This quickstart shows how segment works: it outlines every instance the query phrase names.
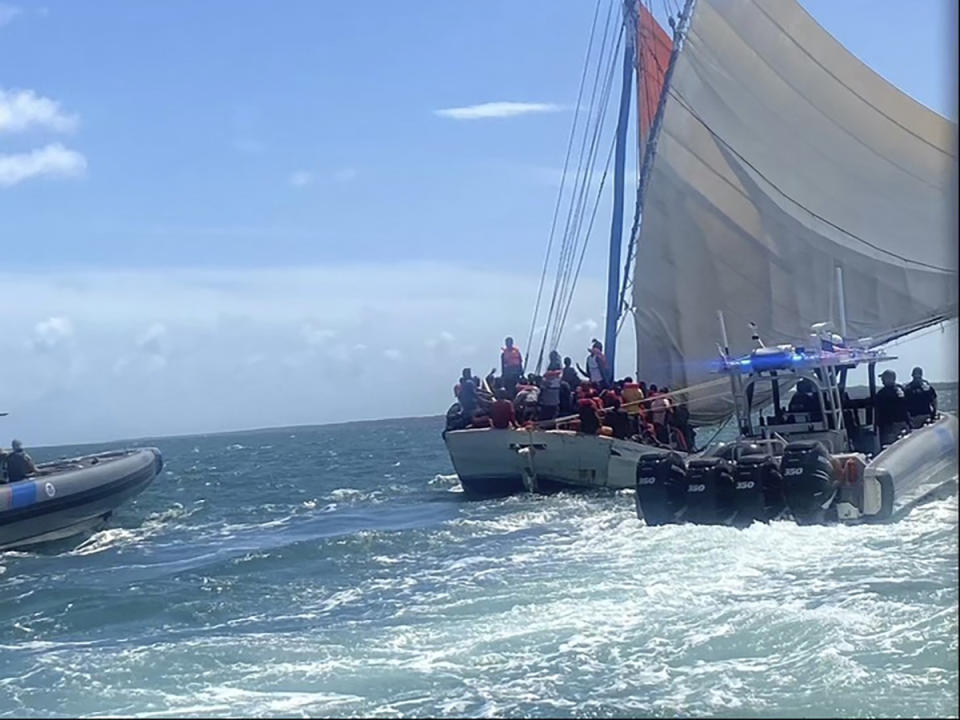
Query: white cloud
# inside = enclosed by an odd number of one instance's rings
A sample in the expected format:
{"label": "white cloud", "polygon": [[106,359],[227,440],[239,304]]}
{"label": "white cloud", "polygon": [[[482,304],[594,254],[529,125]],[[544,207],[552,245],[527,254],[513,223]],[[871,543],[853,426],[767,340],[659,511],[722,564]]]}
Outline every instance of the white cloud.
{"label": "white cloud", "polygon": [[548,103],[500,102],[491,102],[475,105],[434,110],[434,113],[439,116],[459,120],[466,120],[513,117],[526,114],[559,112],[565,110],[564,106]]}
{"label": "white cloud", "polygon": [[0,154],[0,186],[12,186],[30,178],[43,176],[56,177],[77,177],[83,175],[87,165],[85,157],[81,154],[69,149],[57,142],[27,153],[13,154]]}
{"label": "white cloud", "polygon": [[585,330],[591,332],[596,331],[599,327],[599,323],[591,318],[575,323],[572,327],[573,332],[581,332]]}
{"label": "white cloud", "polygon": [[61,316],[55,316],[39,322],[34,326],[33,335],[31,343],[34,349],[41,351],[50,351],[70,340],[74,333],[73,326],[69,318]]}
{"label": "white cloud", "polygon": [[312,182],[313,178],[313,174],[304,170],[299,170],[292,173],[289,177],[289,183],[294,187],[302,187]]}
{"label": "white cloud", "polygon": [[139,335],[136,341],[136,345],[140,350],[157,353],[162,352],[164,345],[164,341],[167,334],[167,330],[165,325],[161,323],[154,323]]}
{"label": "white cloud", "polygon": [[307,344],[313,346],[321,346],[327,344],[328,341],[336,335],[336,331],[326,328],[318,327],[311,323],[305,323],[300,330],[300,335]]}
{"label": "white cloud", "polygon": [[2,2],[0,2],[0,28],[12,22],[21,12],[21,8],[17,6]]}
{"label": "white cloud", "polygon": [[[24,306],[21,313],[0,313],[0,357],[4,358],[4,373],[19,380],[2,388],[4,409],[16,414],[19,430],[34,443],[92,440],[443,413],[449,406],[450,387],[465,365],[484,373],[497,364],[503,336],[521,333],[518,307],[528,313],[537,278],[515,271],[488,271],[473,267],[426,262],[278,268],[48,271],[0,271],[0,308]],[[52,352],[24,352],[24,339],[32,340],[37,324],[44,339],[67,327],[46,320],[69,315],[71,332]],[[588,305],[575,300],[572,317],[586,318],[603,297],[603,286],[582,276],[578,293]],[[384,402],[380,381],[393,362],[402,365],[404,377],[391,385],[389,402]],[[424,348],[426,337],[453,343],[444,356]]]}
{"label": "white cloud", "polygon": [[350,182],[354,180],[358,177],[358,173],[357,169],[348,167],[349,168],[343,168],[334,173],[333,178],[336,182],[343,183]]}
{"label": "white cloud", "polygon": [[[70,132],[78,125],[76,116],[63,114],[57,101],[37,95],[33,90],[17,90],[7,91],[0,88],[0,132],[21,132],[36,127],[59,132]],[[0,7],[0,20],[3,16],[2,5]]]}

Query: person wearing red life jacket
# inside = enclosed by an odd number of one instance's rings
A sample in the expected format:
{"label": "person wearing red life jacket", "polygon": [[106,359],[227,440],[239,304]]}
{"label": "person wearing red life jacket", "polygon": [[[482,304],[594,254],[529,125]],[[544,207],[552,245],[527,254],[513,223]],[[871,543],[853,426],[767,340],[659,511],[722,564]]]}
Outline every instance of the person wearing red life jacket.
{"label": "person wearing red life jacket", "polygon": [[584,434],[598,434],[602,425],[602,421],[597,406],[590,397],[585,397],[578,400],[577,405],[578,409],[579,431]]}
{"label": "person wearing red life jacket", "polygon": [[492,422],[492,426],[497,429],[508,429],[516,426],[516,420],[513,403],[508,398],[505,391],[500,388],[497,392],[497,398],[493,403],[490,410],[490,417]]}
{"label": "person wearing red life jacket", "polygon": [[523,358],[521,352],[514,344],[513,338],[508,336],[504,339],[505,346],[502,350],[501,357],[501,375],[505,389],[512,395],[515,391],[516,385],[523,375]]}

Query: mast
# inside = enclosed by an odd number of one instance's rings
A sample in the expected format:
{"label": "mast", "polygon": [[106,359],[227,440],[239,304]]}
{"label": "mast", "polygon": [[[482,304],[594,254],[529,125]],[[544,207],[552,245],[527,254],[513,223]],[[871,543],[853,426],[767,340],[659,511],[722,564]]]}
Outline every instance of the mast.
{"label": "mast", "polygon": [[[619,319],[620,308],[625,300],[625,294],[628,289],[631,267],[634,263],[635,247],[642,217],[644,194],[656,151],[657,141],[663,121],[664,111],[671,79],[685,37],[696,0],[686,0],[679,16],[678,21],[674,27],[673,42],[668,64],[664,74],[662,87],[655,114],[651,125],[642,157],[642,162],[637,185],[635,225],[631,232],[624,274],[624,284],[620,291],[614,326]],[[611,337],[610,326],[611,308],[608,297],[607,342]],[[615,329],[612,336],[615,343],[616,334]],[[619,251],[619,236],[616,244]],[[634,268],[634,280],[637,273]],[[615,273],[611,271],[611,280]],[[611,253],[611,264],[614,259]]]}
{"label": "mast", "polygon": [[632,84],[635,63],[636,15],[634,11],[635,0],[624,0],[623,11],[626,36],[624,46],[622,81],[615,151],[614,184],[614,200],[611,224],[609,255],[607,299],[605,326],[604,348],[610,374],[614,377],[617,328],[619,317],[619,305],[621,248],[623,228],[624,183],[626,144],[631,102]]}

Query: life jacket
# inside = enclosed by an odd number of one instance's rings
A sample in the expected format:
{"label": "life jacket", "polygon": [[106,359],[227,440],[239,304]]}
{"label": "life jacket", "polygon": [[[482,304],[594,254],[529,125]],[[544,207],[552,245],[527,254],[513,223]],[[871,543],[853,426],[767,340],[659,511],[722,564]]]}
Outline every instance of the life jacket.
{"label": "life jacket", "polygon": [[509,348],[502,348],[502,363],[504,368],[514,368],[518,369],[522,368],[522,356],[519,350],[516,346]]}
{"label": "life jacket", "polygon": [[642,408],[639,401],[643,400],[644,396],[637,383],[625,383],[622,392],[623,403],[627,406],[623,409],[630,415],[638,415],[642,414]]}

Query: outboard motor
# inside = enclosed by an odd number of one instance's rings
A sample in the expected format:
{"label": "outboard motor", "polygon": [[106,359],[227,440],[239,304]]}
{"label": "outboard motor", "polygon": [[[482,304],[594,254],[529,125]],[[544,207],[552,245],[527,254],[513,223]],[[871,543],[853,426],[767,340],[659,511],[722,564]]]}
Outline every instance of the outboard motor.
{"label": "outboard motor", "polygon": [[689,460],[687,474],[687,518],[693,522],[700,524],[730,524],[735,513],[733,467],[728,461],[720,457],[707,457]]}
{"label": "outboard motor", "polygon": [[648,526],[679,522],[686,506],[687,474],[683,458],[678,453],[646,453],[639,457],[636,474],[636,508],[638,518],[643,518]]}
{"label": "outboard motor", "polygon": [[765,454],[742,455],[734,469],[734,505],[736,512],[733,523],[738,526],[746,526],[757,520],[764,522],[774,519],[785,509],[782,478],[779,467],[775,459]]}
{"label": "outboard motor", "polygon": [[798,524],[813,524],[823,522],[827,509],[833,501],[837,485],[833,463],[827,449],[818,441],[797,441],[787,445],[783,453],[781,464],[786,504]]}

